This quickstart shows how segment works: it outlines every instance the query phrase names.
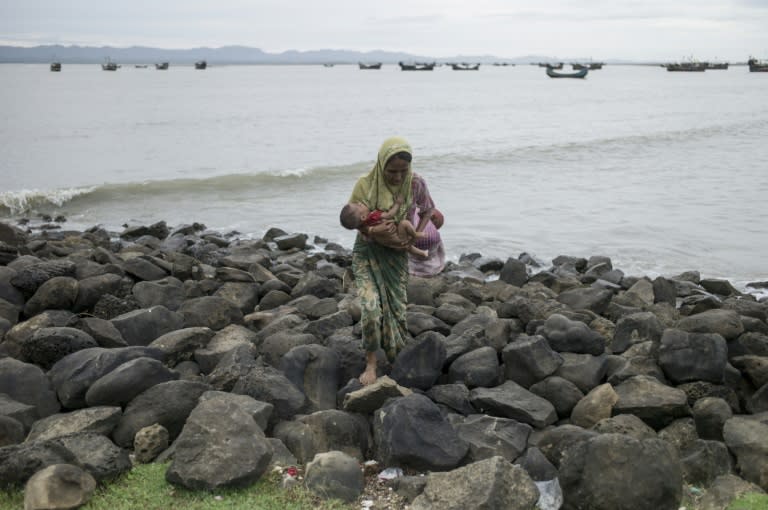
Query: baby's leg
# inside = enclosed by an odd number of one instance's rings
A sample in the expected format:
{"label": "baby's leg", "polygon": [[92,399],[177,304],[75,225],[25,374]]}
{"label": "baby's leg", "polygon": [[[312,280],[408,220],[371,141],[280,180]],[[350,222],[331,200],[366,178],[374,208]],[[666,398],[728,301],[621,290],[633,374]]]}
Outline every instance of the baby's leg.
{"label": "baby's leg", "polygon": [[407,249],[408,253],[409,253],[423,259],[428,259],[429,255],[428,251],[424,250],[418,248],[413,245],[409,245]]}
{"label": "baby's leg", "polygon": [[405,239],[414,239],[424,237],[426,234],[423,232],[417,232],[411,222],[407,220],[402,220],[398,225],[398,235]]}

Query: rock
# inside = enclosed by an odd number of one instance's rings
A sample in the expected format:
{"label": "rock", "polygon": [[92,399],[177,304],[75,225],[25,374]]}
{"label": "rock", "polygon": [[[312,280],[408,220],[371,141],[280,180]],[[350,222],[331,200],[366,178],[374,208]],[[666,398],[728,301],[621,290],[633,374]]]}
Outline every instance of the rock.
{"label": "rock", "polygon": [[582,392],[587,393],[600,384],[604,378],[607,368],[605,355],[595,356],[587,354],[578,354],[565,352],[561,354],[563,362],[553,374],[574,383]]}
{"label": "rock", "polygon": [[553,405],[548,401],[532,393],[512,381],[507,381],[501,385],[494,388],[477,388],[470,391],[470,401],[474,407],[480,411],[496,416],[510,418],[537,428],[542,428],[557,422],[557,414]]}
{"label": "rock", "polygon": [[436,403],[447,407],[465,416],[476,413],[469,401],[470,391],[464,384],[445,384],[431,387],[427,392],[426,395]]}
{"label": "rock", "polygon": [[111,320],[112,324],[119,330],[126,342],[130,345],[146,346],[163,335],[182,328],[184,324],[184,318],[180,313],[171,311],[163,306],[158,305],[147,309],[141,309],[122,314]]}
{"label": "rock", "polygon": [[37,472],[49,466],[57,464],[77,464],[76,458],[67,448],[54,441],[39,441],[8,446],[0,448],[0,486],[7,487],[14,487],[24,484]]}
{"label": "rock", "polygon": [[199,401],[201,402],[207,400],[214,399],[226,401],[238,406],[244,411],[252,416],[254,420],[263,431],[267,430],[268,424],[274,408],[272,404],[256,400],[247,395],[240,395],[219,391],[207,391],[200,396]]}
{"label": "rock", "polygon": [[448,375],[450,383],[462,383],[469,388],[494,386],[499,383],[500,370],[497,353],[494,348],[487,346],[466,353],[458,357],[450,366]]}
{"label": "rock", "polygon": [[636,415],[653,428],[657,430],[667,425],[678,418],[690,415],[690,410],[685,393],[681,390],[664,385],[654,378],[646,376],[634,376],[617,386],[615,390],[620,398],[614,407],[614,414],[628,413]]}
{"label": "rock", "polygon": [[557,297],[557,301],[566,305],[574,310],[579,310],[583,309],[590,310],[598,314],[602,314],[605,311],[613,296],[611,291],[592,288],[576,288],[561,292]]}
{"label": "rock", "polygon": [[586,428],[591,428],[602,420],[611,417],[614,404],[618,401],[618,396],[611,385],[606,383],[595,388],[576,404],[571,414],[571,422],[576,425]]}
{"label": "rock", "polygon": [[0,416],[6,416],[20,423],[23,427],[25,431],[29,429],[37,419],[37,413],[35,407],[14,400],[4,393],[0,393]]}
{"label": "rock", "polygon": [[99,347],[107,348],[124,347],[128,346],[118,329],[109,321],[95,317],[84,317],[78,323],[78,328],[92,337],[97,343]]}
{"label": "rock", "polygon": [[207,384],[189,381],[170,381],[155,385],[137,396],[127,406],[113,434],[114,441],[118,446],[127,447],[133,445],[136,433],[143,428],[157,423],[165,427],[169,433],[169,438],[173,440],[178,436],[188,417],[197,404],[200,396],[211,388]]}
{"label": "rock", "polygon": [[317,412],[301,417],[294,421],[278,423],[274,429],[273,435],[284,443],[300,463],[304,464],[308,462],[318,453],[334,450],[343,452],[361,462],[365,460],[369,444],[369,427],[367,419],[360,415],[337,410],[326,410]]}
{"label": "rock", "polygon": [[733,340],[744,332],[744,328],[739,316],[734,310],[714,309],[686,317],[680,320],[677,327],[682,330],[693,333],[715,333],[719,334],[727,340]]}
{"label": "rock", "polygon": [[172,311],[176,311],[180,307],[184,300],[184,287],[182,282],[177,278],[171,276],[162,278],[154,281],[140,281],[133,286],[132,292],[137,302],[141,308],[150,308],[154,306],[161,305]]}
{"label": "rock", "polygon": [[584,397],[584,393],[573,383],[561,377],[555,376],[551,376],[538,383],[533,385],[528,389],[533,393],[541,397],[553,404],[559,418],[566,418],[570,416],[573,409],[580,400]]}
{"label": "rock", "polygon": [[667,377],[675,384],[699,380],[711,382],[717,384],[723,382],[725,367],[727,360],[727,344],[720,334],[690,333],[675,329],[666,329],[662,337],[658,353],[658,362]]}
{"label": "rock", "polygon": [[553,374],[563,362],[562,356],[552,350],[544,337],[539,335],[533,336],[522,335],[502,349],[502,357],[504,364],[505,377],[527,388]]}
{"label": "rock", "polygon": [[110,405],[124,407],[138,395],[151,387],[161,383],[178,379],[179,375],[168,368],[162,363],[156,359],[145,357],[140,357],[123,363],[105,375],[94,381],[85,394],[85,401],[88,406]]}
{"label": "rock", "polygon": [[311,462],[307,465],[305,475],[305,482],[308,489],[324,499],[338,499],[350,503],[354,501],[362,494],[364,485],[363,474],[357,460],[339,451],[330,451],[317,454]]}
{"label": "rock", "polygon": [[531,432],[531,427],[511,419],[494,417],[485,415],[475,414],[465,417],[458,415],[450,415],[449,420],[461,439],[469,443],[469,450],[465,462],[474,462],[499,455],[508,460],[514,461],[526,450],[528,438]]}
{"label": "rock", "polygon": [[141,463],[148,463],[153,461],[157,456],[168,448],[169,444],[169,435],[167,429],[158,423],[142,428],[135,434],[133,446],[136,462]]}
{"label": "rock", "polygon": [[50,369],[57,361],[74,352],[97,346],[95,340],[86,333],[78,329],[65,327],[51,327],[49,328],[42,328],[38,330],[22,344],[22,352],[26,359],[45,369]]}
{"label": "rock", "polygon": [[657,317],[652,312],[640,312],[625,316],[618,320],[616,324],[616,330],[611,345],[611,350],[615,353],[621,353],[627,350],[630,346],[648,341],[654,342],[658,343],[661,339],[663,327]]}
{"label": "rock", "polygon": [[539,492],[534,482],[524,470],[499,456],[495,456],[446,473],[431,473],[428,477],[423,493],[414,500],[410,508],[414,510],[428,510],[438,508],[445,510],[463,510],[468,508],[509,509],[534,508],[539,496]]}
{"label": "rock", "polygon": [[571,320],[560,314],[553,314],[545,321],[544,325],[538,328],[536,334],[544,336],[552,349],[558,352],[570,352],[584,354],[601,355],[605,350],[605,339],[598,333],[592,330],[582,322]]}
{"label": "rock", "polygon": [[282,358],[280,368],[288,379],[307,396],[312,409],[317,410],[336,409],[336,393],[339,387],[339,356],[332,350],[322,345],[305,345],[293,348]]}
{"label": "rock", "polygon": [[74,409],[86,407],[85,395],[93,383],[125,362],[142,357],[150,357],[161,361],[163,356],[160,351],[146,347],[131,347],[108,349],[95,347],[78,351],[63,358],[52,367],[48,374],[59,400],[64,407]]}
{"label": "rock", "polygon": [[257,400],[269,403],[274,406],[274,412],[271,419],[275,422],[279,420],[289,420],[297,414],[304,412],[308,405],[308,401],[304,393],[287,378],[283,372],[268,366],[263,366],[256,364],[247,373],[238,379],[231,391],[236,394],[248,395]]}
{"label": "rock", "polygon": [[22,422],[4,414],[0,413],[0,448],[6,446],[18,444],[24,441],[25,437],[25,427]]}
{"label": "rock", "polygon": [[104,482],[112,480],[129,471],[132,467],[128,451],[118,447],[107,437],[101,434],[93,432],[83,432],[55,438],[52,442],[61,445],[74,455],[76,464],[81,466],[99,482]]}
{"label": "rock", "polygon": [[358,390],[349,393],[344,397],[343,404],[343,409],[346,411],[364,414],[370,414],[380,408],[389,398],[403,397],[412,394],[412,391],[399,385],[387,375],[379,378],[373,383]]}
{"label": "rock", "polygon": [[427,331],[434,331],[447,336],[451,331],[451,328],[445,323],[436,317],[422,313],[416,312],[407,312],[407,328],[411,335],[415,337]]}
{"label": "rock", "polygon": [[683,475],[686,482],[693,485],[708,487],[718,476],[730,474],[732,466],[731,458],[727,448],[724,443],[717,441],[697,440],[681,457],[681,463],[683,470]]}
{"label": "rock", "polygon": [[164,279],[168,276],[168,272],[163,268],[159,266],[153,258],[141,255],[131,258],[125,261],[123,267],[126,273],[131,276],[140,281],[156,281]]}
{"label": "rock", "polygon": [[38,510],[78,508],[90,500],[96,488],[96,480],[88,473],[76,466],[68,464],[56,464],[47,467],[36,473],[27,481],[24,491],[24,510]]}
{"label": "rock", "polygon": [[74,276],[76,266],[74,262],[66,260],[51,260],[34,263],[18,270],[15,275],[10,279],[10,283],[27,296],[32,296],[43,283],[55,277],[60,276],[70,277]]}
{"label": "rock", "polygon": [[373,422],[374,440],[377,447],[377,459],[384,465],[390,466],[394,465],[419,470],[443,470],[455,468],[468,451],[468,444],[457,435],[453,428],[442,416],[436,404],[423,395],[414,394],[391,400],[375,413]]}
{"label": "rock", "polygon": [[682,498],[682,470],[674,447],[658,439],[639,440],[618,434],[603,434],[575,444],[565,451],[560,467],[560,481],[563,491],[566,508],[590,508],[595,510],[625,508],[654,510],[659,509],[677,510]]}
{"label": "rock", "polygon": [[521,287],[527,282],[528,278],[527,268],[524,262],[509,257],[504,264],[500,271],[499,279],[514,286]]}
{"label": "rock", "polygon": [[2,358],[0,362],[0,394],[4,394],[21,403],[31,406],[34,410],[35,419],[45,417],[58,412],[61,406],[49,379],[40,368],[32,364],[22,362],[12,358]]}
{"label": "rock", "polygon": [[205,349],[216,333],[211,329],[207,327],[188,327],[167,333],[152,341],[149,346],[157,349],[161,351],[165,354],[165,361],[171,368],[183,361],[191,361],[199,349]]}
{"label": "rock", "polygon": [[768,424],[747,417],[735,416],[725,423],[723,431],[724,439],[728,448],[736,458],[738,471],[744,479],[759,486],[764,490],[768,490],[768,443],[765,439],[768,435]]}
{"label": "rock", "polygon": [[33,316],[47,309],[72,309],[78,294],[78,281],[72,277],[66,276],[58,276],[45,281],[36,291],[32,297],[26,303],[24,309],[25,315],[29,317]]}
{"label": "rock", "polygon": [[442,369],[446,359],[446,349],[441,335],[434,333],[427,333],[419,337],[417,341],[409,343],[398,354],[393,364],[391,377],[404,387],[427,390],[435,384],[442,373]]}
{"label": "rock", "polygon": [[116,426],[122,414],[120,407],[109,407],[103,406],[77,410],[67,413],[51,415],[34,423],[27,437],[26,441],[38,441],[52,439],[68,435],[85,432],[90,432],[106,436],[110,435]]}
{"label": "rock", "polygon": [[174,460],[166,472],[166,481],[193,490],[213,490],[226,487],[246,487],[257,481],[266,471],[272,456],[272,449],[264,434],[249,414],[236,404],[215,399],[201,401],[190,414],[175,444]]}
{"label": "rock", "polygon": [[610,433],[614,433],[623,434],[640,440],[645,439],[652,439],[657,437],[656,432],[639,418],[630,414],[620,414],[609,418],[602,419],[590,428],[592,430],[601,434]]}
{"label": "rock", "polygon": [[243,322],[243,315],[241,310],[233,303],[223,298],[215,296],[205,296],[185,301],[182,305],[179,310],[183,317],[185,327],[192,327],[196,326],[207,327],[213,330],[220,330],[231,324],[238,324]]}
{"label": "rock", "polygon": [[696,430],[700,438],[707,440],[723,441],[723,428],[725,424],[733,415],[730,405],[724,399],[715,397],[705,397],[696,401],[693,407],[693,416],[696,426]]}

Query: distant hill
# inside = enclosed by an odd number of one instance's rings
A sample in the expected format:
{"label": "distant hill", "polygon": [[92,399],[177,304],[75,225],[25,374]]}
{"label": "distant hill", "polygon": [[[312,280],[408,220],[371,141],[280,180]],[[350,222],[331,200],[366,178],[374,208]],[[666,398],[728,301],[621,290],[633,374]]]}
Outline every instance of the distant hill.
{"label": "distant hill", "polygon": [[359,62],[381,62],[387,64],[393,64],[399,61],[475,62],[487,63],[504,62],[521,64],[542,61],[558,61],[552,57],[537,57],[531,56],[512,58],[505,58],[489,55],[460,55],[448,58],[441,58],[397,52],[378,51],[362,52],[339,50],[287,51],[280,53],[268,53],[256,48],[241,46],[227,46],[219,48],[165,49],[137,46],[125,48],[48,45],[31,47],[0,46],[0,63],[47,63],[53,61],[59,61],[63,63],[102,63],[107,57],[118,64],[148,64],[167,61],[173,64],[191,64],[196,61],[205,60],[214,65],[241,64],[355,64]]}

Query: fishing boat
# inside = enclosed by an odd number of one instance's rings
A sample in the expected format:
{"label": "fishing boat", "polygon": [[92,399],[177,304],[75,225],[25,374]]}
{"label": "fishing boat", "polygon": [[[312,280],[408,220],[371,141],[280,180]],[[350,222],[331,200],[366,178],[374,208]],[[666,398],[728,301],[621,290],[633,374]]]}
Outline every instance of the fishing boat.
{"label": "fishing boat", "polygon": [[752,72],[768,72],[768,61],[761,61],[755,58],[751,57],[748,61],[749,71]]}
{"label": "fishing boat", "polygon": [[397,62],[402,71],[432,71],[437,63],[421,63],[407,64],[403,62]]}
{"label": "fishing boat", "polygon": [[144,69],[142,68],[148,68],[148,65],[146,64],[136,64],[135,67],[136,68]]}
{"label": "fishing boat", "polygon": [[101,64],[102,70],[107,71],[115,71],[118,69],[118,65],[110,60],[111,59],[107,58],[104,63]]}
{"label": "fishing boat", "polygon": [[543,63],[538,63],[539,67],[543,67],[558,70],[562,69],[564,64],[562,62],[556,63],[550,63],[547,62]]}
{"label": "fishing boat", "polygon": [[704,72],[708,68],[708,64],[706,62],[690,61],[692,62],[669,63],[662,65],[670,72]]}
{"label": "fishing boat", "polygon": [[464,63],[452,63],[451,66],[453,70],[460,71],[475,71],[479,70],[480,63],[474,64],[475,65]]}
{"label": "fishing boat", "polygon": [[52,62],[50,65],[50,71],[55,72],[60,72],[61,70],[61,63],[59,62]]}
{"label": "fishing boat", "polygon": [[376,70],[381,69],[382,64],[381,62],[373,63],[367,63],[359,62],[359,69],[364,70]]}
{"label": "fishing boat", "polygon": [[205,70],[207,67],[207,62],[204,60],[196,62],[195,63],[194,65],[196,70]]}
{"label": "fishing boat", "polygon": [[332,63],[324,63],[323,66],[325,67],[329,67],[329,68],[334,66],[334,64]]}
{"label": "fishing boat", "polygon": [[164,62],[160,63],[156,63],[154,67],[158,70],[168,70],[169,66],[169,62]]}
{"label": "fishing boat", "polygon": [[707,69],[710,70],[727,70],[729,66],[729,63],[716,63],[708,62],[707,65]]}
{"label": "fishing boat", "polygon": [[552,67],[546,67],[546,74],[551,78],[585,78],[588,73],[588,69],[582,69],[572,73],[557,72]]}

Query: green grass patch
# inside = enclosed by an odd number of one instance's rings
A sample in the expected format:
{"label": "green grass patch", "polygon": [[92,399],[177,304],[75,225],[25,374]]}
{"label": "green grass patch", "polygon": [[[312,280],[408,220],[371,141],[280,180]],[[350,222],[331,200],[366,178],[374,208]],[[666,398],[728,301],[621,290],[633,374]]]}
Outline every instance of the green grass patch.
{"label": "green grass patch", "polygon": [[[116,480],[99,487],[90,501],[81,508],[87,510],[166,510],[172,508],[182,508],[186,510],[203,510],[216,509],[239,510],[302,510],[306,509],[321,510],[346,510],[357,509],[357,505],[347,505],[337,500],[321,500],[302,487],[298,486],[287,489],[281,487],[279,474],[268,473],[252,486],[242,489],[224,489],[211,492],[197,491],[189,491],[170,484],[164,480],[168,464],[147,464],[135,466],[132,470]],[[11,492],[0,491],[0,509],[23,509],[24,494],[22,488]]]}
{"label": "green grass patch", "polygon": [[764,510],[768,509],[768,494],[752,493],[748,493],[736,499],[728,506],[728,510]]}

